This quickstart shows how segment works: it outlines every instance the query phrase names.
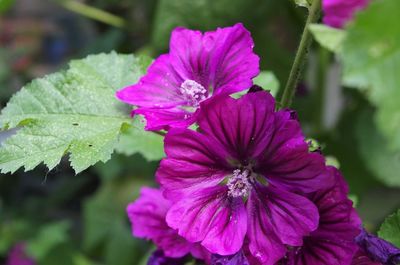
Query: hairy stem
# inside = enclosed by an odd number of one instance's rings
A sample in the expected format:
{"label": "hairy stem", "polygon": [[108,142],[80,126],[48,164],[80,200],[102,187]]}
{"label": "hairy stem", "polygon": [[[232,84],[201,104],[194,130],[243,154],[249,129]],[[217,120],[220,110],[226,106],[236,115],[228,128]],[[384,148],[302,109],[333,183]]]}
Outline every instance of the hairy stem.
{"label": "hairy stem", "polygon": [[302,72],[308,52],[310,46],[312,42],[312,37],[310,32],[308,28],[310,24],[315,23],[319,19],[321,7],[321,0],[314,0],[309,10],[309,14],[304,28],[298,49],[290,72],[289,77],[284,90],[280,104],[282,108],[286,108],[290,106],[295,93],[296,87],[301,76]]}

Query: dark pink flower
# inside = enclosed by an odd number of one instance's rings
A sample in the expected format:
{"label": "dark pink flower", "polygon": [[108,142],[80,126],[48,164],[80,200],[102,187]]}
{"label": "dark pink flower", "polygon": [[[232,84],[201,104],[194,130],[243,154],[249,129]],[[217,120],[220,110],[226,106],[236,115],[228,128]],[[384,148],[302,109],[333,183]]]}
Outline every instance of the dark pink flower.
{"label": "dark pink flower", "polygon": [[333,27],[340,28],[344,27],[346,23],[352,20],[356,12],[365,8],[368,4],[370,0],[322,0],[323,10],[324,15],[323,18],[323,23]]}
{"label": "dark pink flower", "polygon": [[252,80],[259,72],[259,58],[253,52],[254,45],[249,32],[241,24],[237,24],[232,27],[219,28],[215,31],[203,33],[178,27],[172,33],[169,54],[165,54],[156,59],[149,69],[146,75],[142,77],[137,84],[127,87],[117,92],[117,99],[139,107],[133,113],[145,115],[147,122],[146,130],[154,130],[167,129],[171,127],[186,127],[195,121],[196,112],[201,102],[215,95],[228,95],[249,88],[252,84]]}
{"label": "dark pink flower", "polygon": [[285,254],[286,249],[284,245],[299,246],[303,245],[303,237],[317,228],[319,217],[317,208],[309,199],[295,192],[313,192],[333,185],[332,176],[326,171],[324,158],[318,153],[310,153],[298,122],[289,111],[275,111],[275,103],[273,98],[268,92],[256,92],[245,95],[238,100],[228,97],[220,98],[203,103],[197,121],[199,125],[199,132],[187,129],[171,129],[165,139],[165,150],[167,157],[163,159],[156,175],[165,190],[164,195],[175,202],[167,214],[167,223],[190,242],[199,242],[212,253],[223,255],[232,255],[241,249],[245,237],[249,238],[249,251],[264,264],[273,264]]}
{"label": "dark pink flower", "polygon": [[281,264],[292,265],[347,265],[351,264],[354,255],[358,248],[354,240],[356,236],[360,233],[360,229],[361,221],[347,196],[348,194],[348,187],[339,171],[333,167],[329,167],[329,170],[333,171],[336,179],[336,183],[334,187],[329,189],[311,194],[309,198],[317,205],[320,216],[319,226],[317,230],[313,232],[304,239],[304,245],[290,251],[286,260]]}
{"label": "dark pink flower", "polygon": [[30,257],[27,254],[25,250],[25,244],[23,243],[19,243],[15,245],[9,253],[6,265],[34,265],[36,264],[34,260]]}
{"label": "dark pink flower", "polygon": [[159,258],[165,254],[166,257],[175,258],[180,258],[190,253],[196,258],[208,260],[210,259],[210,254],[199,244],[189,242],[177,234],[177,232],[170,228],[166,223],[165,219],[167,212],[171,206],[171,203],[162,196],[162,192],[158,189],[143,187],[141,191],[140,197],[134,202],[128,205],[127,209],[127,213],[132,225],[132,232],[135,237],[150,239],[162,251],[163,255],[155,255]]}

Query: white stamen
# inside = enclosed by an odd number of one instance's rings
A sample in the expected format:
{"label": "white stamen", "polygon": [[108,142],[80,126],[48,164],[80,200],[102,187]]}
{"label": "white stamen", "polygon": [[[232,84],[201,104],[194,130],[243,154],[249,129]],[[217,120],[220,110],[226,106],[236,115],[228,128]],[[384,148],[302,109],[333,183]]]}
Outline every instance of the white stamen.
{"label": "white stamen", "polygon": [[207,91],[202,85],[193,80],[187,79],[182,83],[180,87],[180,91],[186,98],[190,103],[193,106],[197,107],[201,101],[205,100]]}
{"label": "white stamen", "polygon": [[246,169],[242,171],[239,169],[233,170],[233,174],[227,183],[228,189],[229,189],[228,194],[229,195],[233,197],[244,197],[248,195],[249,191],[251,185],[249,181],[249,178],[251,174],[249,170],[247,169]]}

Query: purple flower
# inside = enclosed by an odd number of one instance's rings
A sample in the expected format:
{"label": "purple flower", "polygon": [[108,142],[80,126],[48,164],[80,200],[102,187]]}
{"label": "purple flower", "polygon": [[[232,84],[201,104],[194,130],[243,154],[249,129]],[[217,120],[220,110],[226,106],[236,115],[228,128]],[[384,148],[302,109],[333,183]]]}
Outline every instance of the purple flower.
{"label": "purple flower", "polygon": [[220,95],[228,95],[249,88],[252,84],[252,80],[259,72],[259,58],[252,51],[254,45],[249,32],[240,23],[231,27],[219,28],[215,31],[203,33],[178,27],[172,33],[169,54],[165,54],[156,59],[149,69],[146,75],[142,77],[137,84],[127,87],[117,92],[117,98],[126,103],[138,106],[134,113],[145,115],[147,122],[146,130],[154,130],[167,129],[171,127],[186,127],[194,122],[200,103],[213,96]]}
{"label": "purple flower", "polygon": [[351,265],[382,265],[382,263],[377,262],[373,261],[360,249],[359,249],[353,258]]}
{"label": "purple flower", "polygon": [[356,241],[360,247],[372,260],[380,262],[384,265],[395,265],[400,263],[400,249],[395,246],[389,242],[386,241],[378,237],[368,233],[364,229],[356,238]]}
{"label": "purple flower", "polygon": [[162,250],[157,250],[153,252],[153,253],[150,257],[147,263],[147,265],[184,265],[185,263],[185,259],[183,258],[174,258],[166,257],[163,252]]}
{"label": "purple flower", "polygon": [[34,260],[27,255],[25,249],[25,244],[23,243],[19,243],[15,245],[9,253],[9,254],[6,265],[34,265],[36,264]]}
{"label": "purple flower", "polygon": [[140,197],[134,202],[128,205],[127,209],[127,213],[132,225],[132,232],[135,237],[150,239],[162,252],[166,257],[179,258],[191,253],[195,258],[209,260],[211,255],[202,247],[198,244],[189,242],[177,234],[177,232],[170,228],[166,223],[165,219],[167,212],[171,206],[171,203],[162,196],[162,192],[160,190],[152,188],[144,187],[141,191]]}
{"label": "purple flower", "polygon": [[339,265],[350,264],[358,247],[354,241],[355,237],[359,234],[361,221],[352,206],[352,202],[347,198],[348,188],[343,178],[338,170],[333,167],[329,167],[335,176],[336,182],[335,187],[323,191],[319,191],[311,195],[310,199],[317,205],[320,216],[319,226],[317,230],[311,233],[311,235],[305,238],[303,246],[296,248],[289,252],[288,257],[283,263],[289,265]]}
{"label": "purple flower", "polygon": [[340,28],[344,27],[346,23],[352,20],[356,12],[365,8],[368,4],[370,0],[322,0],[323,10],[324,15],[323,18],[323,23],[333,27]]}
{"label": "purple flower", "polygon": [[156,175],[165,190],[164,195],[175,202],[167,214],[167,222],[170,227],[177,229],[179,234],[191,242],[199,242],[212,253],[222,255],[232,255],[241,249],[245,236],[249,237],[249,251],[264,264],[273,264],[283,256],[286,249],[284,245],[301,246],[303,242],[302,238],[317,228],[319,216],[316,206],[307,198],[294,192],[313,192],[332,185],[332,176],[326,171],[324,158],[319,153],[309,153],[298,121],[291,118],[290,111],[275,111],[275,103],[273,98],[268,92],[256,92],[244,95],[238,100],[228,97],[221,98],[203,103],[197,121],[199,125],[199,132],[187,129],[171,129],[165,139],[165,151],[167,155],[162,161]]}
{"label": "purple flower", "polygon": [[241,250],[237,253],[232,255],[226,256],[222,256],[217,254],[213,254],[211,257],[211,265],[250,265],[249,261],[247,259]]}

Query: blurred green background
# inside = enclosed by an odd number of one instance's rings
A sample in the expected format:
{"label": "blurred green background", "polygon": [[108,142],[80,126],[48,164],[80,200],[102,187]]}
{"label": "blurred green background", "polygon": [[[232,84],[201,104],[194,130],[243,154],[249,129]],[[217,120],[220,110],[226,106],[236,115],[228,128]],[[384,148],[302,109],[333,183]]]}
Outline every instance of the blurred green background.
{"label": "blurred green background", "polygon": [[[209,30],[242,22],[251,32],[255,42],[255,51],[261,58],[261,69],[274,73],[276,86],[285,84],[307,15],[306,9],[296,6],[292,1],[264,0],[97,0],[86,1],[64,0],[0,0],[0,107],[4,107],[11,95],[32,79],[51,73],[63,68],[69,60],[97,53],[115,51],[122,53],[146,54],[154,57],[167,51],[170,32],[176,25],[202,30]],[[26,173],[20,170],[15,174],[0,174],[0,264],[4,263],[11,248],[19,242],[25,242],[27,253],[41,264],[73,265],[106,264],[112,265],[145,264],[151,245],[147,242],[131,237],[129,222],[125,214],[125,206],[135,199],[141,186],[146,185],[155,186],[154,175],[158,162],[149,162],[139,154],[130,156],[116,155],[106,164],[99,164],[75,176],[67,160],[50,172],[43,166]],[[340,86],[342,67],[335,56],[314,43],[309,55],[303,82],[299,85],[293,107],[298,112],[305,134],[318,141],[324,154],[340,168],[349,183],[352,196],[367,228],[374,232],[386,216],[400,206],[400,182],[398,174],[400,153],[385,148],[386,139],[380,133],[372,119],[377,107],[370,104],[364,92]],[[6,137],[6,133],[0,133],[0,141]]]}

